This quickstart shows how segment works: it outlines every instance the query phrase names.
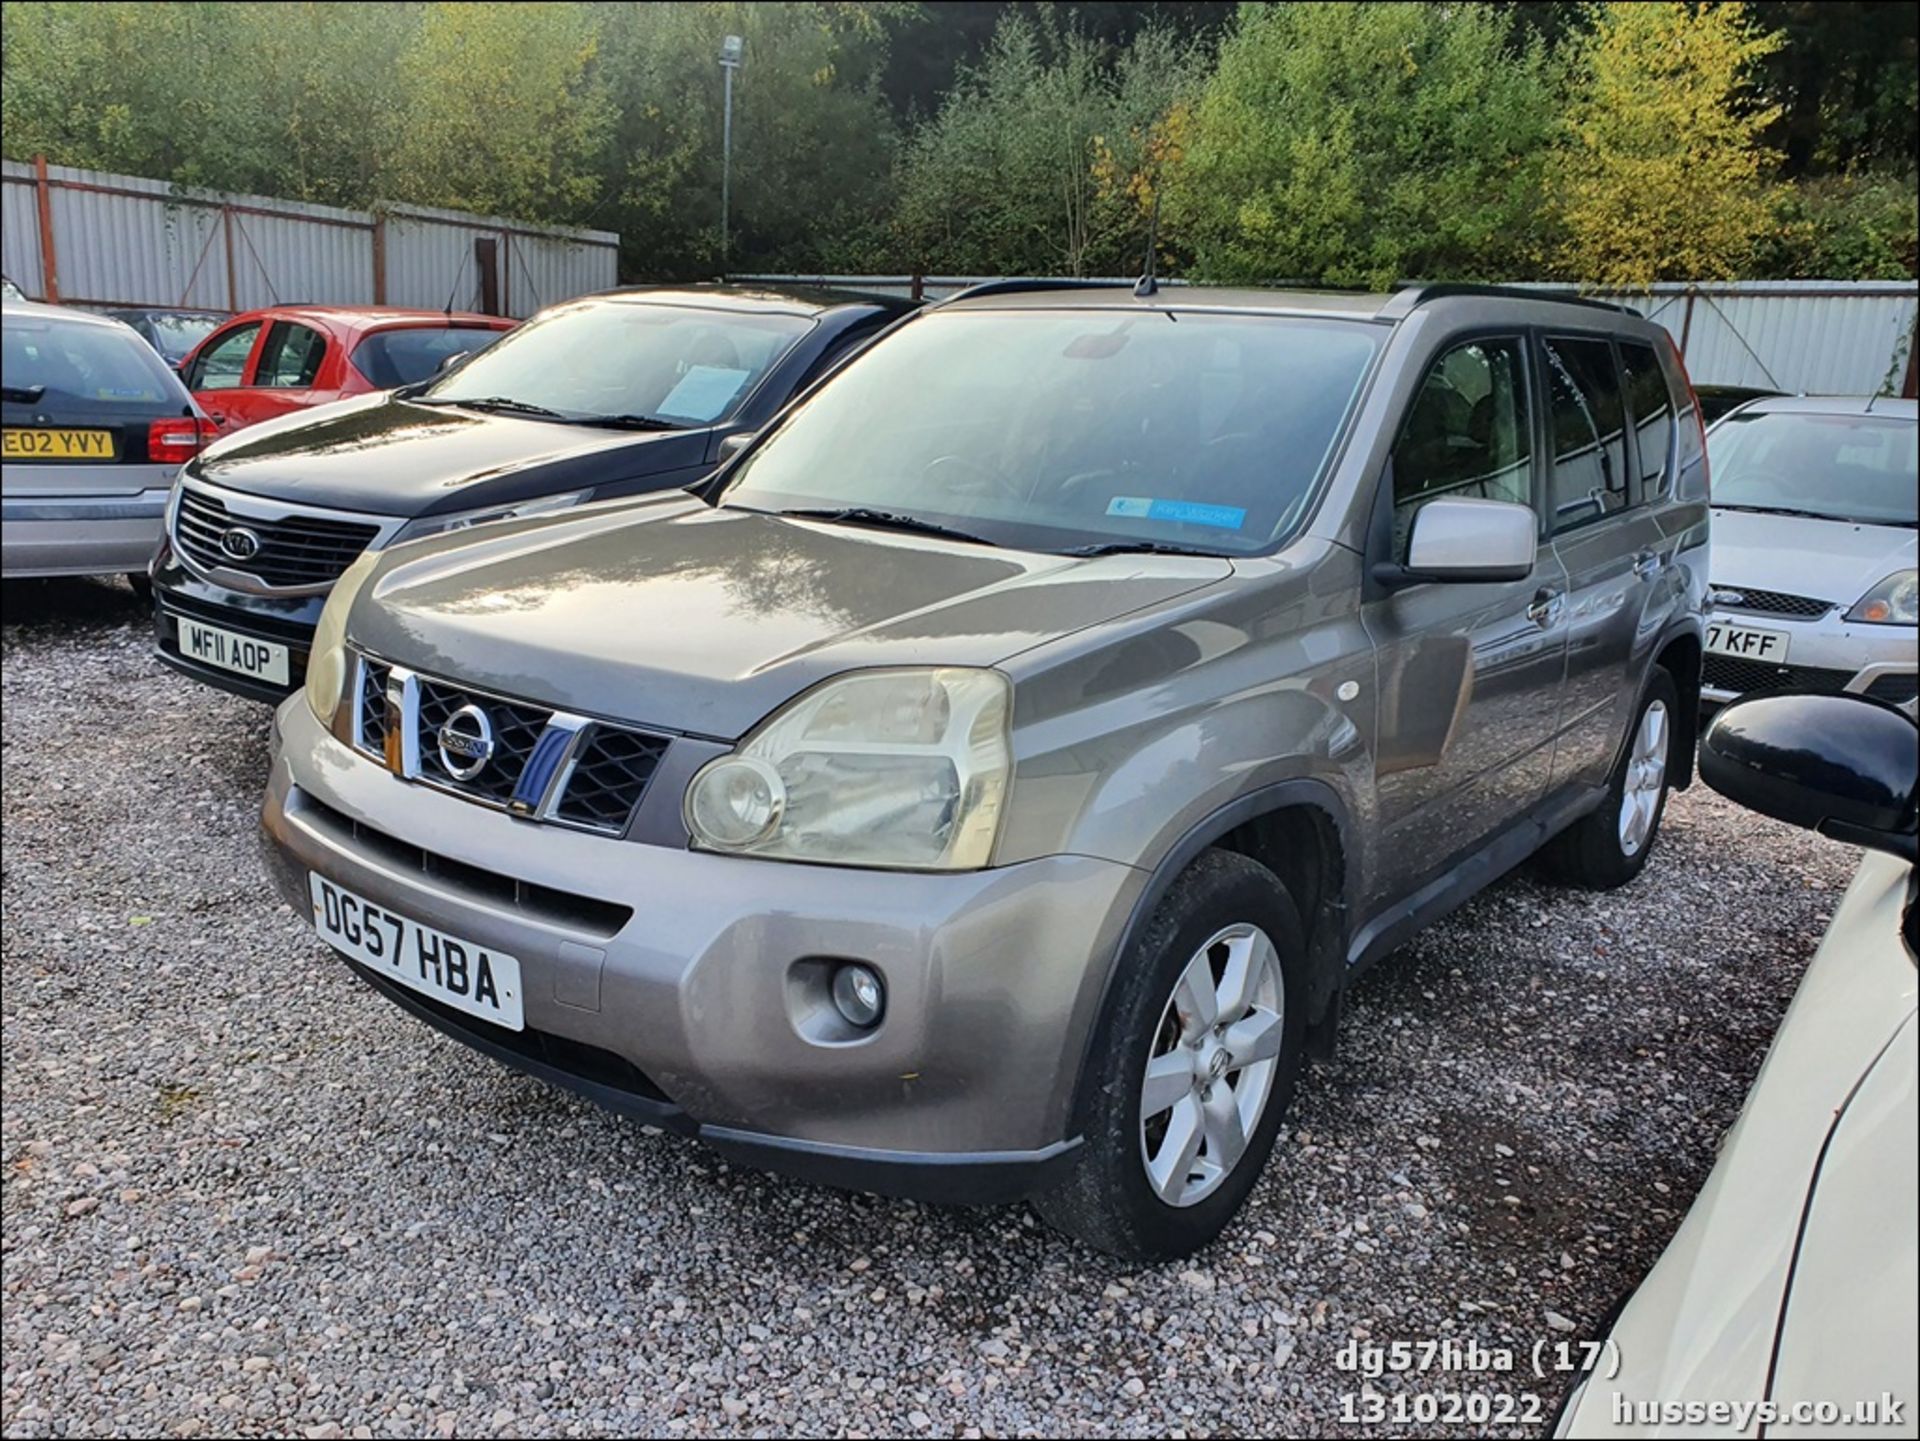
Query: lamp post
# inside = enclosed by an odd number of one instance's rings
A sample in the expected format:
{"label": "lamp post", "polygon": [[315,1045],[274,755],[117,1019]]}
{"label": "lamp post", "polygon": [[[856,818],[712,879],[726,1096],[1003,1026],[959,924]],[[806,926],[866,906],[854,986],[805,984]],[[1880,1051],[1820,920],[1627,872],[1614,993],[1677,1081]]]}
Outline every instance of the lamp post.
{"label": "lamp post", "polygon": [[734,73],[742,64],[744,38],[738,35],[727,35],[723,40],[719,56],[724,78],[722,207],[721,224],[721,272],[725,275],[729,259],[731,116]]}

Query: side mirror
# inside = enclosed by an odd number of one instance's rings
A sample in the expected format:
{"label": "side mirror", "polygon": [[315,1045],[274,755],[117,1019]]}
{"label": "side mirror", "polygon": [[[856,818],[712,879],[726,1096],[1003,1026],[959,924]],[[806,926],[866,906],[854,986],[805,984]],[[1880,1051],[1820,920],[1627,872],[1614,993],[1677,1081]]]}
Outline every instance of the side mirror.
{"label": "side mirror", "polygon": [[717,449],[717,462],[723,464],[730,460],[750,443],[755,437],[755,432],[745,431],[726,435],[720,440]]}
{"label": "side mirror", "polygon": [[446,355],[436,367],[436,373],[443,374],[451,370],[473,353],[465,350]]}
{"label": "side mirror", "polygon": [[1429,501],[1414,514],[1406,565],[1378,564],[1373,569],[1374,579],[1390,587],[1422,582],[1486,583],[1525,580],[1536,564],[1539,522],[1530,505],[1476,498],[1454,498]]}
{"label": "side mirror", "polygon": [[1899,708],[1862,696],[1845,694],[1756,696],[1729,703],[1711,723],[1702,742],[1698,763],[1701,777],[1711,788],[1755,811],[1838,840],[1886,852],[1912,862],[1916,859],[1916,785],[1920,783],[1920,727]]}

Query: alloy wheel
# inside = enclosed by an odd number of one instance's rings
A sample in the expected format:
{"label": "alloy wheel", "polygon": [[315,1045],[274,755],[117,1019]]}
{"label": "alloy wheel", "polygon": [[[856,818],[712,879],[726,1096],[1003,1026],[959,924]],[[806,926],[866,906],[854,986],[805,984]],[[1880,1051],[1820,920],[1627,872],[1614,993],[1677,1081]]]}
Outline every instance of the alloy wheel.
{"label": "alloy wheel", "polygon": [[1646,707],[1636,731],[1624,779],[1618,826],[1622,853],[1629,857],[1636,856],[1649,840],[1666,783],[1669,719],[1665,701],[1655,699]]}
{"label": "alloy wheel", "polygon": [[1284,984],[1278,953],[1265,932],[1249,923],[1223,928],[1197,950],[1179,976],[1154,1033],[1141,1092],[1140,1135],[1142,1161],[1155,1194],[1169,1206],[1192,1207],[1214,1191],[1238,1165],[1258,1127],[1272,1090],[1284,1036]]}

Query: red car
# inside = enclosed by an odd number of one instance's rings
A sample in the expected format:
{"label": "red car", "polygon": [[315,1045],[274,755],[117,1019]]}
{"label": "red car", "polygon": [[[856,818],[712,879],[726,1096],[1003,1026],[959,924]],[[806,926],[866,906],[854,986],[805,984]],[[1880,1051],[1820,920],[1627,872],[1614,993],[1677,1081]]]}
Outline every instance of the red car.
{"label": "red car", "polygon": [[498,316],[379,307],[282,305],[241,313],[207,334],[179,365],[183,381],[220,433],[349,396],[385,390],[428,378],[452,356],[480,349],[519,322]]}

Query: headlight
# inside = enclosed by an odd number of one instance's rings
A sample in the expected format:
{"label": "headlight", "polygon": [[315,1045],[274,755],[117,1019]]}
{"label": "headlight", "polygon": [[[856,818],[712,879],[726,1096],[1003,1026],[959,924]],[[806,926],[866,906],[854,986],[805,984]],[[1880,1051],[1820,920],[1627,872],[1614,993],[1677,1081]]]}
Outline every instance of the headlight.
{"label": "headlight", "polygon": [[378,561],[380,552],[367,551],[347,568],[336,582],[325,604],[310,647],[306,672],[305,691],[311,709],[324,726],[331,726],[345,683],[348,669],[345,646],[347,617],[359,590]]}
{"label": "headlight", "polygon": [[1920,622],[1920,572],[1908,568],[1888,576],[1867,593],[1846,615],[1846,620],[1876,624],[1899,624],[1912,625]]}
{"label": "headlight", "polygon": [[1011,770],[1009,682],[996,670],[917,668],[856,673],[825,683],[773,714],[731,754],[711,762],[696,775],[685,796],[684,817],[695,844],[705,849],[760,857],[867,867],[933,870],[977,869],[988,863],[997,834]]}
{"label": "headlight", "polygon": [[572,492],[534,497],[507,504],[459,512],[421,517],[407,524],[394,536],[394,544],[496,521],[525,517],[568,508],[587,500],[592,494],[591,488]]}

